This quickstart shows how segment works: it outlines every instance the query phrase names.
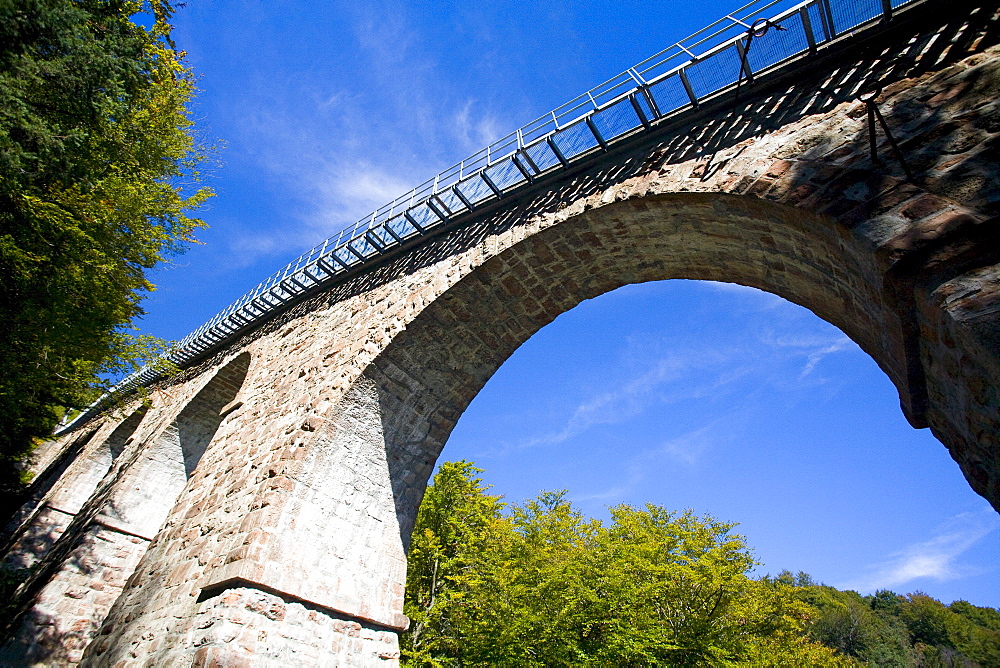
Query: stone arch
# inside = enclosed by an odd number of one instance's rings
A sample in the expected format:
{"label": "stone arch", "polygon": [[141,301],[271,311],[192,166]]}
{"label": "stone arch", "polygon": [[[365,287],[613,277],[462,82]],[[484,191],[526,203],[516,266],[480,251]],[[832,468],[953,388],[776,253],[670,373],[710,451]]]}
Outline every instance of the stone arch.
{"label": "stone arch", "polygon": [[[305,601],[379,629],[406,629],[407,621],[401,613],[406,569],[406,547],[426,483],[441,449],[462,412],[500,365],[538,329],[582,301],[630,283],[677,278],[734,282],[778,294],[840,328],[876,361],[899,391],[901,407],[915,427],[942,417],[928,406],[925,379],[928,358],[914,321],[914,283],[899,280],[872,230],[822,212],[843,195],[836,184],[813,206],[727,192],[657,192],[641,183],[634,189],[595,197],[558,214],[534,217],[519,210],[488,222],[489,229],[470,237],[468,256],[458,243],[445,239],[453,256],[429,262],[425,275],[405,285],[392,309],[347,320],[359,345],[353,359],[359,371],[337,402],[320,402],[315,412],[305,383],[282,385],[287,404],[300,406],[273,435],[272,456],[245,520],[195,585],[209,611],[227,590],[278,592],[288,601]],[[842,170],[838,182],[858,183],[874,177],[870,172]],[[325,340],[312,323],[300,330],[303,337]],[[379,342],[364,341],[358,331],[368,327]],[[956,454],[964,442],[944,439]],[[908,189],[904,202],[923,196]],[[931,307],[926,314],[932,321],[940,314]],[[281,338],[296,330],[286,326]]]}
{"label": "stone arch", "polygon": [[247,587],[280,592],[291,599],[310,602],[382,628],[403,629],[408,622],[401,614],[408,540],[427,480],[450,432],[467,405],[510,354],[540,328],[580,302],[630,283],[679,278],[735,282],[776,293],[839,327],[873,357],[899,389],[904,410],[918,421],[920,395],[904,321],[882,281],[884,273],[868,242],[831,217],[789,205],[728,193],[674,193],[637,196],[585,209],[531,230],[519,229],[520,239],[503,238],[514,228],[493,230],[497,250],[489,259],[455,274],[451,285],[430,299],[421,300],[419,310],[363,370],[336,405],[284,431],[282,461],[270,465],[266,486],[243,525],[247,533],[198,581],[203,597],[212,598],[223,590]]}
{"label": "stone arch", "polygon": [[912,422],[920,422],[921,387],[915,383],[905,323],[882,281],[876,257],[867,245],[830,217],[759,199],[716,193],[688,193],[637,198],[596,208],[544,229],[503,251],[469,273],[423,310],[368,368],[353,393],[373,393],[368,402],[376,403],[402,539],[407,541],[427,479],[446,440],[462,412],[500,365],[537,330],[580,302],[630,283],[677,278],[734,282],[772,292],[806,308],[841,329],[875,359],[899,390],[902,407]]}
{"label": "stone arch", "polygon": [[24,556],[33,550],[25,548],[23,540],[25,533],[39,530],[44,531],[35,525],[48,523],[40,515],[44,514],[44,500],[65,478],[87,446],[100,429],[93,427],[72,436],[63,447],[61,452],[35,478],[24,494],[25,499],[21,505],[10,517],[6,524],[3,534],[4,541],[5,563],[22,567]]}
{"label": "stone arch", "polygon": [[94,492],[133,436],[148,411],[148,406],[144,404],[133,411],[113,429],[106,439],[100,439],[93,447],[83,448],[100,429],[95,429],[85,432],[66,450],[76,452],[69,465],[63,467],[49,484],[47,494],[39,500],[37,507],[22,524],[15,534],[5,562],[27,568],[42,559]]}
{"label": "stone arch", "polygon": [[132,442],[134,433],[138,428],[140,422],[148,411],[148,405],[143,404],[115,429],[105,442],[112,463],[116,460],[118,456],[122,454],[128,445]]}
{"label": "stone arch", "polygon": [[242,353],[225,365],[184,407],[162,432],[137,451],[96,517],[97,522],[151,540],[159,529],[187,481],[191,476],[240,390],[249,368],[250,354]]}
{"label": "stone arch", "polygon": [[240,406],[236,400],[249,370],[250,354],[243,352],[219,369],[163,430],[155,430],[151,439],[141,443],[129,443],[147,410],[138,408],[102,442],[100,448],[108,458],[119,460],[107,474],[32,575],[17,592],[18,613],[6,631],[14,631],[0,650],[0,662],[76,665],[162,525],[226,416]]}
{"label": "stone arch", "polygon": [[126,419],[116,426],[109,436],[84,458],[79,461],[80,467],[73,477],[55,491],[48,503],[72,513],[76,514],[91,496],[114,463],[132,441],[135,434],[148,411],[148,406],[143,405],[130,413]]}

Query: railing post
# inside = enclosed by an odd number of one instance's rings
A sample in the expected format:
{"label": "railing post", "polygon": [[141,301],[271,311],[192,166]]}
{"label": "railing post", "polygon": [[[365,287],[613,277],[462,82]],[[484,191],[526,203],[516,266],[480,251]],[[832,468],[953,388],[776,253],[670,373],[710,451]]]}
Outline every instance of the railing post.
{"label": "railing post", "polygon": [[828,41],[834,39],[837,35],[829,0],[820,0],[819,4],[821,16],[824,26],[824,30]]}
{"label": "railing post", "polygon": [[892,18],[893,9],[891,0],[882,0],[883,18],[883,22],[889,22]]}
{"label": "railing post", "polygon": [[[644,97],[653,115],[653,120],[660,118],[662,115],[647,83],[634,67],[628,70],[629,75],[638,83],[637,89]],[[633,105],[637,104],[636,103],[633,96]],[[641,113],[640,118],[644,115]]]}
{"label": "railing post", "polygon": [[448,218],[447,214],[442,211],[434,202],[430,197],[426,202],[426,204],[437,217],[443,222],[447,222]]}
{"label": "railing post", "polygon": [[817,48],[816,39],[807,6],[800,8],[799,13],[803,26],[803,30],[805,35],[810,53],[815,53]]}
{"label": "railing post", "polygon": [[594,123],[590,115],[585,117],[585,122],[591,132],[603,150],[607,150],[608,146],[606,141],[603,137]]}
{"label": "railing post", "polygon": [[569,163],[568,161],[552,137],[551,136],[545,139],[553,153],[564,167],[568,167]]}
{"label": "railing post", "polygon": [[694,108],[698,108],[699,104],[697,96],[695,94],[691,85],[685,68],[680,70],[678,74],[689,98]]}
{"label": "railing post", "polygon": [[631,104],[643,127],[648,129],[650,127],[650,123],[636,97],[635,93],[628,95],[628,98]]}
{"label": "railing post", "polygon": [[518,154],[512,154],[510,159],[519,172],[524,176],[526,180],[529,184],[534,182],[533,175],[522,165],[518,159]]}
{"label": "railing post", "polygon": [[452,187],[452,191],[455,195],[467,208],[471,213],[475,208],[471,201],[462,193],[459,187],[458,182]]}
{"label": "railing post", "polygon": [[502,198],[503,194],[501,190],[492,180],[487,174],[484,169],[480,172],[479,176],[494,193],[498,199]]}

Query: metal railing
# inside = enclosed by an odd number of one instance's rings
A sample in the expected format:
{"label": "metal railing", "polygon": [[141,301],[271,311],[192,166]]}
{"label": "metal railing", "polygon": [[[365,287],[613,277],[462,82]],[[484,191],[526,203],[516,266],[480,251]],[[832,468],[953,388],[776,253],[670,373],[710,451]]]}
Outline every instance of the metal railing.
{"label": "metal railing", "polygon": [[[807,53],[862,25],[891,18],[893,10],[920,0],[808,0],[782,10],[789,0],[755,0],[504,137],[383,206],[290,262],[179,342],[167,359],[181,366],[212,351],[240,331],[301,296],[313,293],[390,251],[490,202],[504,197],[544,175],[558,171],[664,120],[698,107],[704,99],[752,80],[787,61]],[[161,372],[150,366],[121,381],[111,392],[124,392],[155,381]],[[101,401],[84,414],[92,414]]]}

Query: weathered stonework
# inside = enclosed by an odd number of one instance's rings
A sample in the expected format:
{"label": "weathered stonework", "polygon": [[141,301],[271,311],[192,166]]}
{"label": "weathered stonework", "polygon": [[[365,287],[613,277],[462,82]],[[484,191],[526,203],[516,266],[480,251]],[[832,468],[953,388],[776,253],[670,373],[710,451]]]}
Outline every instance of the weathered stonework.
{"label": "weathered stonework", "polygon": [[26,519],[15,529],[6,557],[8,565],[37,568],[19,592],[24,606],[14,634],[0,650],[0,660],[6,665],[47,664],[76,664],[157,533],[223,419],[239,406],[234,400],[245,378],[249,356],[240,353],[220,370],[193,386],[197,391],[175,416],[159,415],[159,421],[146,421],[148,406],[134,406],[125,419],[111,420],[96,431],[62,476],[39,501],[31,501],[34,511],[21,513]]}
{"label": "weathered stonework", "polygon": [[[1000,509],[1000,184],[1000,51],[995,12],[949,4],[953,22],[942,27],[930,4],[920,20],[896,26],[842,55],[754,88],[739,113],[724,101],[565,174],[476,212],[455,228],[299,304],[154,391],[145,412],[103,416],[52,446],[47,461],[56,469],[62,452],[77,450],[56,482],[40,487],[11,527],[11,563],[39,563],[40,570],[21,590],[23,609],[0,659],[93,665],[387,665],[397,660],[408,537],[433,464],[462,411],[505,359],[535,331],[583,300],[634,282],[680,278],[737,282],[777,293],[836,325],[871,355],[899,389],[902,409],[915,427],[929,426],[951,452],[974,489]],[[907,183],[897,162],[870,163],[865,109],[856,92],[882,86],[879,104],[916,177]]]}

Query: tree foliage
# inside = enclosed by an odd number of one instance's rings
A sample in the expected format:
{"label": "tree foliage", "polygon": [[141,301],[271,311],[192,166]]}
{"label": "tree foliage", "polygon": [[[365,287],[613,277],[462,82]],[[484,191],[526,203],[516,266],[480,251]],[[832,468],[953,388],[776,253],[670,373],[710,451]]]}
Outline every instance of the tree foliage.
{"label": "tree foliage", "polygon": [[404,661],[414,666],[657,666],[846,666],[850,665],[1000,668],[1000,611],[957,601],[948,606],[920,592],[903,596],[884,590],[868,597],[816,583],[808,574],[784,572],[757,580],[747,576],[756,563],[742,536],[732,533],[734,525],[688,512],[674,513],[657,506],[612,508],[609,524],[587,519],[568,502],[564,492],[546,492],[520,505],[507,505],[484,485],[474,464],[462,461],[442,464],[427,491],[412,535],[405,607],[412,627],[400,637]]}
{"label": "tree foliage", "polygon": [[796,586],[796,596],[819,611],[806,627],[810,636],[846,656],[871,665],[884,666],[950,666],[1000,668],[1000,613],[996,609],[975,606],[965,601],[956,601],[949,606],[919,591],[903,596],[884,590],[867,597],[852,591],[841,591],[809,581],[803,583],[786,571],[775,579]]}
{"label": "tree foliage", "polygon": [[203,154],[195,144],[186,107],[194,91],[193,78],[170,39],[171,4],[164,0],[0,0],[0,296],[0,369],[0,492],[11,493],[21,484],[16,471],[35,439],[49,435],[63,407],[79,407],[94,399],[101,375],[148,353],[147,340],[132,337],[128,324],[141,313],[142,294],[152,289],[146,271],[187,244],[201,222],[187,214],[211,194],[193,186]]}
{"label": "tree foliage", "polygon": [[508,507],[475,476],[481,471],[468,462],[442,464],[421,506],[410,550],[406,611],[413,623],[402,639],[404,656],[411,665],[499,665],[503,666],[650,665],[841,665],[833,651],[806,637],[803,630],[813,611],[784,583],[750,579],[746,573],[756,564],[742,537],[731,532],[734,525],[688,512],[678,514],[650,504],[642,510],[623,505],[612,509],[610,524],[586,519],[566,500],[564,492],[548,492],[523,504]]}

